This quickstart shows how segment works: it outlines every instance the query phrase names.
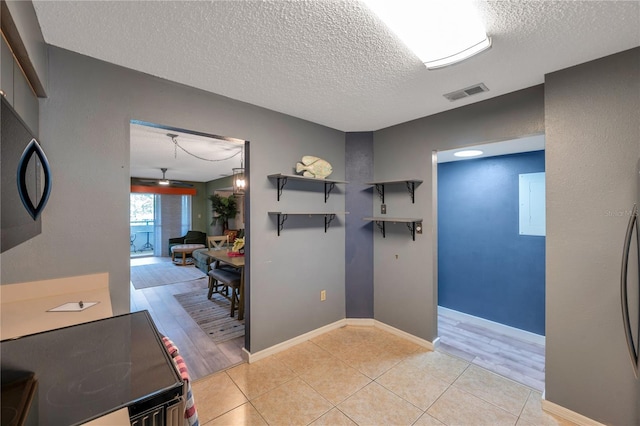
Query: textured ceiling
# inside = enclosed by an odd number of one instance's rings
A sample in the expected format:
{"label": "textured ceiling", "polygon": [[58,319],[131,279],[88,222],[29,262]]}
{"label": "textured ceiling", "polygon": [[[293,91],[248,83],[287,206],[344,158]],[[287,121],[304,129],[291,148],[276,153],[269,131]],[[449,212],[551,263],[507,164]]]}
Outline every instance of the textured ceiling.
{"label": "textured ceiling", "polygon": [[[78,1],[33,1],[46,43],[120,65],[345,131],[375,130],[542,83],[545,74],[640,45],[640,3],[636,1],[482,1],[477,3],[493,44],[492,49],[458,65],[431,72],[388,31],[378,19],[356,0],[265,1]],[[488,86],[489,92],[451,103],[441,95],[481,82]]]}
{"label": "textured ceiling", "polygon": [[[431,72],[358,0],[283,1],[279,0],[245,1],[33,1],[45,42],[85,55],[345,131],[367,131],[379,129],[543,83],[545,74],[640,45],[640,1],[481,1],[475,2],[494,44],[490,50],[459,64]],[[167,178],[203,181],[202,172],[217,176],[230,172],[229,164],[195,161],[188,169],[206,168],[199,174],[190,176],[175,162],[169,164],[165,157],[149,158],[166,138],[161,134],[143,136],[140,128],[132,131],[131,175],[142,177],[160,177],[159,167],[168,167]],[[450,103],[441,95],[484,82],[490,91]],[[212,151],[211,158],[220,158],[225,154]]]}

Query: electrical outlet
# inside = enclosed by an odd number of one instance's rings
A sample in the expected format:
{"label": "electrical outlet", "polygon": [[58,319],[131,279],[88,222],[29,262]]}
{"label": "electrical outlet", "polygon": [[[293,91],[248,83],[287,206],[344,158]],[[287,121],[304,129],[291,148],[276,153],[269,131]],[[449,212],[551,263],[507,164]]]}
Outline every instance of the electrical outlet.
{"label": "electrical outlet", "polygon": [[320,299],[321,301],[325,301],[326,299],[326,290],[322,290],[320,293]]}
{"label": "electrical outlet", "polygon": [[382,204],[381,207],[381,214],[386,214],[387,212],[386,204]]}

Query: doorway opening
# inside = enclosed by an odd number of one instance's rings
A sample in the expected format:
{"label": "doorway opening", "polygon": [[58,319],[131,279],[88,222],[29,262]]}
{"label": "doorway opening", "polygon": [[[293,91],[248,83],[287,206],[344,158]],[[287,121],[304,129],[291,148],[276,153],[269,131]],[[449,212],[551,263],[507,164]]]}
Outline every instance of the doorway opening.
{"label": "doorway opening", "polygon": [[[245,329],[249,328],[248,317],[244,317],[236,298],[233,305],[223,292],[209,294],[210,282],[209,273],[215,262],[209,251],[211,242],[208,237],[217,237],[222,232],[214,219],[219,215],[212,211],[211,197],[223,190],[230,190],[224,196],[233,198],[242,213],[228,218],[226,231],[233,235],[225,246],[215,248],[225,253],[232,248],[233,237],[248,234],[244,221],[245,188],[234,188],[233,182],[239,175],[246,179],[244,174],[247,141],[152,123],[137,121],[130,121],[130,165],[131,187],[130,201],[131,257],[131,276],[130,297],[131,311],[148,310],[160,332],[172,340],[185,360],[192,381],[243,362],[242,349],[247,345]],[[236,263],[228,269],[242,277],[242,286],[249,287],[244,278],[244,262]]]}
{"label": "doorway opening", "polygon": [[[437,207],[437,249],[438,321],[439,349],[540,391],[544,390],[545,244],[544,227],[544,134],[519,139],[436,152],[434,156],[434,202]],[[463,156],[470,151],[476,151],[477,156]]]}

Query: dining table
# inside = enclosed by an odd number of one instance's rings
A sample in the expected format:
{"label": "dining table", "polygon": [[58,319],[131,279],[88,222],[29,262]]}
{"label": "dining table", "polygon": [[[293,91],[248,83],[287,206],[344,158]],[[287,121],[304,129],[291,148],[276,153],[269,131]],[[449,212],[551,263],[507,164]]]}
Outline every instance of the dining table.
{"label": "dining table", "polygon": [[230,252],[226,250],[209,250],[205,253],[213,260],[218,261],[231,266],[239,270],[241,276],[240,281],[238,315],[238,320],[244,320],[244,307],[245,279],[245,274],[244,270],[245,262],[245,255],[229,255]]}

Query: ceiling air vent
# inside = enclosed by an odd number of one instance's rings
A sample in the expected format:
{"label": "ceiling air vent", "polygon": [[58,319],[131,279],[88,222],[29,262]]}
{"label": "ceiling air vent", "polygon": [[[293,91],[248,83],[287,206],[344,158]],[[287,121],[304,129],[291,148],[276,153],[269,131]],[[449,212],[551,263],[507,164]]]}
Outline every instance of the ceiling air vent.
{"label": "ceiling air vent", "polygon": [[489,90],[484,83],[480,83],[475,85],[462,89],[442,95],[450,101],[454,101],[474,95],[479,93],[486,92]]}

